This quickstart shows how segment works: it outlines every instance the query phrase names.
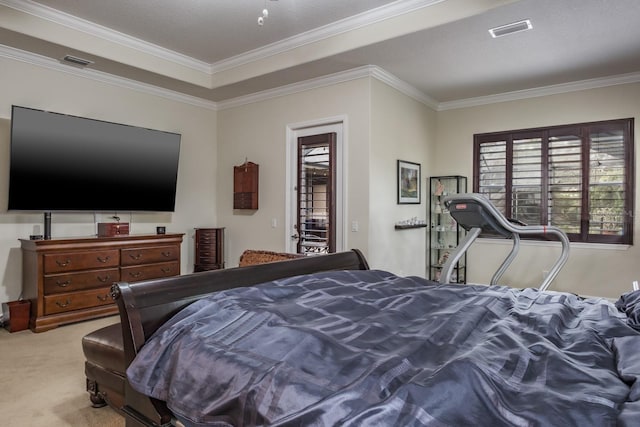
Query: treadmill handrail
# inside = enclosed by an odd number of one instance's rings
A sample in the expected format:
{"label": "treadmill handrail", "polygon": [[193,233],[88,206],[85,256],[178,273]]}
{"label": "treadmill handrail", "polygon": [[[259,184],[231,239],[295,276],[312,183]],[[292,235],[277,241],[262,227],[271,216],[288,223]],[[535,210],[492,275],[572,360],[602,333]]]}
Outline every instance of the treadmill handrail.
{"label": "treadmill handrail", "polygon": [[483,210],[488,213],[501,229],[492,228],[498,233],[502,235],[516,235],[520,236],[541,235],[553,235],[557,237],[561,243],[562,250],[560,256],[544,279],[539,288],[542,291],[546,290],[557,275],[568,259],[570,250],[570,243],[566,233],[557,227],[544,225],[519,225],[509,221],[484,195],[474,193],[449,194],[443,198],[443,204],[448,210],[451,204],[455,204],[474,203],[480,205]]}

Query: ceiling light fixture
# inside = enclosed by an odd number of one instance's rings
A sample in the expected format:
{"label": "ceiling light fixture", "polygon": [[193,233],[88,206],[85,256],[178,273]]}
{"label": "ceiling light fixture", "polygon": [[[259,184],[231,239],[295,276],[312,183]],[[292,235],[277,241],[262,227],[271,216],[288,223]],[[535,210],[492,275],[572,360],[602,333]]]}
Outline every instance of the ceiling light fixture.
{"label": "ceiling light fixture", "polygon": [[[266,18],[268,18],[269,14],[269,12],[266,5],[266,0],[264,0],[264,8],[263,8],[261,16],[258,17],[257,22],[259,26],[263,26]],[[272,1],[278,1],[276,0],[269,0]]]}
{"label": "ceiling light fixture", "polygon": [[520,21],[492,28],[488,30],[492,37],[495,38],[507,35],[529,30],[533,28],[530,19]]}

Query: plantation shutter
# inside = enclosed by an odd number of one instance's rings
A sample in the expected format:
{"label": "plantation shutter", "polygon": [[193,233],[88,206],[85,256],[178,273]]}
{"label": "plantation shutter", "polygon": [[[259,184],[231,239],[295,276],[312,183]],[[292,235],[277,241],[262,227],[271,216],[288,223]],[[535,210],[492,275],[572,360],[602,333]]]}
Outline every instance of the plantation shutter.
{"label": "plantation shutter", "polygon": [[511,205],[510,217],[526,224],[541,224],[543,208],[543,198],[542,189],[544,188],[542,170],[542,137],[533,135],[516,135],[513,140],[513,147]]}
{"label": "plantation shutter", "polygon": [[478,192],[484,194],[496,206],[503,212],[506,210],[507,160],[507,140],[489,141],[476,146],[479,150],[479,165],[480,175]]}
{"label": "plantation shutter", "polygon": [[600,127],[591,130],[589,140],[590,149],[589,166],[590,164],[589,185],[590,224],[589,229],[589,234],[622,235],[624,231],[626,206],[624,202],[626,198],[625,183],[625,148],[623,130],[609,127]]}
{"label": "plantation shutter", "polygon": [[583,203],[583,185],[582,140],[579,129],[561,130],[552,131],[549,137],[548,160],[548,213],[548,224],[559,227],[568,234],[574,234],[579,235],[581,231],[581,215]]}
{"label": "plantation shutter", "polygon": [[632,212],[634,203],[633,136],[633,118],[609,121],[516,131],[474,135],[474,191],[484,194],[507,216],[531,225],[553,225],[565,230],[571,241],[632,244],[633,230]]}

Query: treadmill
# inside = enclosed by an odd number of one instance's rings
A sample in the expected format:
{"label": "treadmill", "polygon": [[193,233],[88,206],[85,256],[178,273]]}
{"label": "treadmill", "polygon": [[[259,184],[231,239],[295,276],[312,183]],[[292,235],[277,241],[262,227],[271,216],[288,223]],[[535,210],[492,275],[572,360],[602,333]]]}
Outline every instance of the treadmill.
{"label": "treadmill", "polygon": [[570,249],[568,236],[563,231],[556,227],[543,225],[526,225],[516,220],[507,219],[484,195],[475,193],[451,194],[443,198],[443,204],[457,223],[467,231],[466,235],[448,258],[442,270],[439,282],[445,284],[451,283],[451,277],[456,264],[481,233],[513,239],[513,245],[512,250],[492,277],[490,284],[494,286],[518,254],[520,242],[520,236],[543,235],[554,235],[560,240],[562,248],[560,256],[544,279],[538,289],[542,291],[546,290],[564,265],[568,259]]}

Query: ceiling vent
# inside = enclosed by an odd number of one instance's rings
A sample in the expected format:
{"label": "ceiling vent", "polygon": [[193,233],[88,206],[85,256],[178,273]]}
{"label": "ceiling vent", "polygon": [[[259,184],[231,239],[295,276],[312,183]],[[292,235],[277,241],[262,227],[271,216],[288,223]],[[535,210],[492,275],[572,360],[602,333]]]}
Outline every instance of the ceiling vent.
{"label": "ceiling vent", "polygon": [[63,57],[63,61],[80,67],[85,67],[91,64],[93,64],[93,61],[88,60],[74,56],[71,55],[67,55]]}
{"label": "ceiling vent", "polygon": [[528,20],[524,20],[500,26],[493,28],[488,30],[492,37],[495,38],[515,33],[529,30],[533,28],[530,20],[526,19]]}

